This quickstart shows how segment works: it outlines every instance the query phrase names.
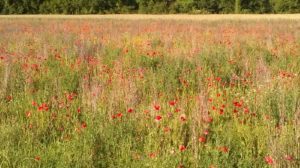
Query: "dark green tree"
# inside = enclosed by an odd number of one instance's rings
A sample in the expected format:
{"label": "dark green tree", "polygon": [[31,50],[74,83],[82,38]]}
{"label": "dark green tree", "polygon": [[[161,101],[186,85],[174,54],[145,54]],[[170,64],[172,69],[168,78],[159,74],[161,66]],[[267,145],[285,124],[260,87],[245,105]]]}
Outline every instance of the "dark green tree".
{"label": "dark green tree", "polygon": [[39,4],[43,2],[43,0],[2,0],[2,6],[3,4],[2,11],[3,13],[10,14],[33,14],[38,13],[39,5]]}
{"label": "dark green tree", "polygon": [[300,0],[272,0],[273,12],[276,13],[300,13]]}
{"label": "dark green tree", "polygon": [[235,1],[237,0],[220,0],[219,9],[220,7],[220,13],[234,13],[235,11]]}
{"label": "dark green tree", "polygon": [[0,14],[3,13],[4,3],[4,1],[0,1]]}
{"label": "dark green tree", "polygon": [[136,12],[138,9],[138,2],[137,4],[136,0],[117,0],[115,4],[117,12],[118,13],[129,13]]}
{"label": "dark green tree", "polygon": [[38,13],[51,14],[96,14],[100,13],[104,14],[109,13],[134,13],[138,12],[141,13],[172,13],[300,13],[300,0],[0,0],[0,13],[5,14],[34,14]]}
{"label": "dark green tree", "polygon": [[142,13],[169,13],[170,9],[174,4],[177,1],[175,0],[137,0],[137,1],[139,8],[139,12]]}
{"label": "dark green tree", "polygon": [[170,4],[169,8],[169,12],[172,13],[190,13],[194,10],[193,9],[194,0],[176,0],[176,1]]}
{"label": "dark green tree", "polygon": [[210,13],[220,13],[221,11],[221,9],[219,5],[221,1],[222,0],[195,0],[194,3],[196,9],[200,10],[204,10]]}
{"label": "dark green tree", "polygon": [[241,10],[245,13],[268,13],[272,11],[270,1],[268,0],[241,0]]}

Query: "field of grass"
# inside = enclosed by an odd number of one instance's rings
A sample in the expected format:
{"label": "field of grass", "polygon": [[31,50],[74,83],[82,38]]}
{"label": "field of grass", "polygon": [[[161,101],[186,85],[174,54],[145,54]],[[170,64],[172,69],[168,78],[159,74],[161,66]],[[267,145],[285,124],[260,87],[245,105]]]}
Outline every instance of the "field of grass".
{"label": "field of grass", "polygon": [[175,20],[168,14],[169,19],[152,19],[125,19],[128,15],[119,15],[124,19],[100,18],[87,18],[56,16],[52,16],[27,16],[27,20],[19,16],[1,16],[0,21],[0,168],[39,167],[87,167],[106,168],[110,167],[123,168],[223,168],[282,167],[297,168],[300,164],[300,24],[299,15],[279,15],[278,17],[262,15],[262,19],[229,19],[221,20],[212,15],[193,21],[184,18]]}

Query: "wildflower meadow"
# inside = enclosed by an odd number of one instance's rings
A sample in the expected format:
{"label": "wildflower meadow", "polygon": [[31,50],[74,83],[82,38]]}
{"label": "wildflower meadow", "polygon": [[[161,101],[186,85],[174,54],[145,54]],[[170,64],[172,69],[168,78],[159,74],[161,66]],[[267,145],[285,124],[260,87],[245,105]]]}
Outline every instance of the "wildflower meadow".
{"label": "wildflower meadow", "polygon": [[231,168],[273,167],[296,168],[300,165],[300,20],[284,19],[204,20],[140,19],[136,20],[79,18],[74,19],[34,18],[0,18],[0,168],[50,167],[141,168]]}

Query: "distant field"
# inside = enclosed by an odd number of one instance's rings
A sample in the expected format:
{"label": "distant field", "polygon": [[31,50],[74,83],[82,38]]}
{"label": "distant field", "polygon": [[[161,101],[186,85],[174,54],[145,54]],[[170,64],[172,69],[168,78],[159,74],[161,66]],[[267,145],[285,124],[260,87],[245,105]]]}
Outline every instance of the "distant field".
{"label": "distant field", "polygon": [[266,168],[270,167],[299,168],[300,160],[300,15],[92,15],[76,16],[54,15],[27,15],[25,16],[0,16],[0,168],[25,168],[29,167],[62,168],[223,168]]}
{"label": "distant field", "polygon": [[157,19],[178,20],[231,20],[252,20],[269,19],[274,20],[279,19],[296,20],[300,20],[300,14],[242,14],[236,14],[218,15],[214,14],[208,15],[171,15],[173,14],[167,15],[154,15],[132,14],[121,14],[119,15],[0,15],[0,18],[41,18],[62,19],[78,18],[83,19],[116,19],[137,20]]}

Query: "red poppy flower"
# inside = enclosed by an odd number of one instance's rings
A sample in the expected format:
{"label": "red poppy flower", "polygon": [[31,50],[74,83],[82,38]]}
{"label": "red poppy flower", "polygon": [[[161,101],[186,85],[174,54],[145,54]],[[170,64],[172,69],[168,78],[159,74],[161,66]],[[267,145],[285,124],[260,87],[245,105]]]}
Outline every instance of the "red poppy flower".
{"label": "red poppy flower", "polygon": [[132,113],[133,111],[132,107],[131,109],[130,107],[127,111],[128,113]]}
{"label": "red poppy flower", "polygon": [[72,94],[68,94],[67,97],[68,100],[71,101],[74,99],[73,95]]}
{"label": "red poppy flower", "polygon": [[265,119],[268,120],[270,120],[271,117],[269,115],[265,115]]}
{"label": "red poppy flower", "polygon": [[46,103],[44,103],[42,104],[38,107],[39,112],[40,111],[48,111],[49,108],[47,104]]}
{"label": "red poppy flower", "polygon": [[13,97],[10,95],[11,96],[7,96],[6,99],[8,102],[11,101],[12,101]]}
{"label": "red poppy flower", "polygon": [[164,127],[164,132],[166,133],[171,131],[172,130],[168,127]]}
{"label": "red poppy flower", "polygon": [[162,108],[161,107],[160,105],[154,105],[154,109],[158,111]]}
{"label": "red poppy flower", "polygon": [[224,114],[224,110],[222,109],[220,109],[219,112],[220,115],[223,115]]}
{"label": "red poppy flower", "polygon": [[249,109],[248,108],[244,108],[244,113],[247,114],[249,113]]}
{"label": "red poppy flower", "polygon": [[180,120],[183,122],[187,120],[186,117],[186,115],[185,114],[181,114],[180,116]]}
{"label": "red poppy flower", "polygon": [[241,107],[243,103],[242,102],[238,102],[237,101],[233,102],[234,106],[237,107]]}
{"label": "red poppy flower", "polygon": [[158,116],[155,117],[156,122],[157,121],[159,121],[163,118],[162,117],[158,115]]}
{"label": "red poppy flower", "polygon": [[208,123],[212,123],[213,122],[213,118],[211,117],[207,117],[203,119],[204,121]]}
{"label": "red poppy flower", "polygon": [[37,161],[40,161],[41,157],[40,159],[40,156],[36,156],[34,159]]}
{"label": "red poppy flower", "polygon": [[26,117],[28,117],[28,119],[31,115],[31,112],[29,111],[27,112],[26,113]]}
{"label": "red poppy flower", "polygon": [[128,49],[125,49],[124,52],[126,55],[128,53]]}
{"label": "red poppy flower", "polygon": [[121,118],[123,115],[122,113],[119,113],[118,112],[117,117]]}
{"label": "red poppy flower", "polygon": [[210,165],[209,168],[217,168],[213,165]]}
{"label": "red poppy flower", "polygon": [[46,111],[48,111],[49,108],[47,104],[43,104],[43,109]]}
{"label": "red poppy flower", "polygon": [[149,154],[150,159],[151,158],[155,158],[156,156],[156,154],[152,152],[152,153]]}
{"label": "red poppy flower", "polygon": [[212,110],[216,110],[218,109],[214,106],[212,106]]}
{"label": "red poppy flower", "polygon": [[169,105],[171,106],[175,106],[176,102],[175,100],[171,100],[173,101],[169,101]]}
{"label": "red poppy flower", "polygon": [[267,156],[264,158],[266,163],[270,165],[272,165],[274,162],[273,158],[271,156]]}
{"label": "red poppy flower", "polygon": [[184,145],[180,145],[179,148],[179,149],[181,152],[186,150],[186,147]]}
{"label": "red poppy flower", "polygon": [[180,168],[184,168],[184,166],[185,165],[181,164],[177,167]]}
{"label": "red poppy flower", "polygon": [[33,101],[32,101],[32,105],[35,106],[39,105],[35,102]]}
{"label": "red poppy flower", "polygon": [[284,158],[288,161],[293,161],[294,159],[292,155],[285,155],[285,157]]}
{"label": "red poppy flower", "polygon": [[227,148],[229,147],[223,146],[219,148],[220,151],[226,153],[228,153],[229,149]]}
{"label": "red poppy flower", "polygon": [[205,143],[206,142],[206,138],[204,136],[200,136],[198,140],[200,141],[198,142]]}
{"label": "red poppy flower", "polygon": [[82,128],[86,128],[87,126],[88,125],[84,122],[82,122],[81,125]]}
{"label": "red poppy flower", "polygon": [[208,129],[207,131],[206,129],[204,132],[204,135],[208,135],[209,133]]}

